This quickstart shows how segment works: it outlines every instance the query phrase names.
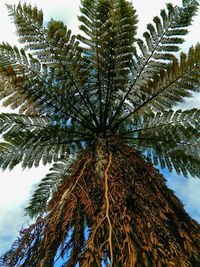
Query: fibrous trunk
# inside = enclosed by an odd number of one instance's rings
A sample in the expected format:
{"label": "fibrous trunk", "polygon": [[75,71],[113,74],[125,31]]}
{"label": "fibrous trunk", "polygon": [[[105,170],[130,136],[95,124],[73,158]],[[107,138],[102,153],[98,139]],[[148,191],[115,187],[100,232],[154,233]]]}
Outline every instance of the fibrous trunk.
{"label": "fibrous trunk", "polygon": [[71,167],[72,175],[64,180],[52,198],[48,206],[48,213],[44,216],[39,218],[37,222],[29,228],[22,231],[21,238],[18,243],[4,258],[4,266],[14,266],[19,259],[23,259],[24,266],[38,266],[43,267],[52,266],[56,256],[69,254],[63,266],[75,266],[77,262],[82,267],[108,266],[125,267],[154,267],[175,266],[179,267],[198,266],[200,246],[200,228],[197,222],[190,218],[177,198],[171,190],[167,188],[164,178],[149,162],[145,161],[142,155],[116,138],[99,139],[96,142],[95,146],[84,151],[78,158]]}

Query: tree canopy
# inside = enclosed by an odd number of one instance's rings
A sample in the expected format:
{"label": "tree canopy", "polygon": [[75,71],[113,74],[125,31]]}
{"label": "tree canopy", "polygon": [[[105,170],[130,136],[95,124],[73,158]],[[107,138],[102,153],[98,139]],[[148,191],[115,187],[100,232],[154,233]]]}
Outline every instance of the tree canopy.
{"label": "tree canopy", "polygon": [[[27,4],[7,5],[9,13],[15,23],[19,40],[24,46],[20,49],[7,43],[0,44],[0,98],[5,106],[17,109],[17,113],[0,113],[0,132],[4,140],[0,144],[0,168],[12,170],[19,163],[24,168],[38,167],[40,163],[53,163],[51,170],[41,181],[34,193],[26,210],[29,216],[36,218],[36,223],[21,232],[21,238],[15,243],[10,251],[2,257],[2,266],[53,266],[57,252],[60,257],[71,251],[65,266],[75,266],[78,262],[84,266],[100,266],[102,261],[113,266],[191,266],[191,261],[198,258],[199,240],[198,234],[199,226],[185,212],[180,202],[169,189],[166,189],[163,177],[154,169],[150,163],[186,176],[190,175],[200,177],[200,109],[180,110],[173,110],[174,106],[184,101],[184,98],[200,91],[200,44],[190,47],[188,54],[182,52],[177,56],[178,52],[194,16],[197,14],[198,4],[197,0],[182,0],[182,6],[174,6],[170,3],[148,24],[142,40],[137,38],[137,12],[129,1],[121,0],[82,0],[79,19],[82,35],[73,35],[64,23],[52,19],[44,26],[42,11]],[[144,211],[146,207],[152,207],[149,213]],[[146,223],[140,220],[140,215],[143,220],[149,217]],[[89,232],[85,238],[85,230]]]}

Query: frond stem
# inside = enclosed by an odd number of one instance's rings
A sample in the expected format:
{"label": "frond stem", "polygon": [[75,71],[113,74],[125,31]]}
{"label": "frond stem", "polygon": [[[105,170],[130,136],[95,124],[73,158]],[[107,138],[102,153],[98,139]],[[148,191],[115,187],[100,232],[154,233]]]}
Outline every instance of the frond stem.
{"label": "frond stem", "polygon": [[158,142],[169,143],[180,145],[184,145],[195,146],[200,145],[200,143],[196,142],[198,143],[181,142],[167,140],[163,139],[156,138],[152,138],[136,137],[122,137],[122,139],[131,140],[146,140]]}
{"label": "frond stem", "polygon": [[156,93],[151,97],[144,102],[137,108],[131,112],[126,116],[119,121],[114,125],[112,129],[114,129],[118,127],[119,127],[119,125],[132,115],[137,112],[147,104],[161,94],[172,85],[178,81],[180,79],[193,70],[196,66],[195,64],[194,66],[180,75],[168,84],[162,88],[161,89],[160,91]]}
{"label": "frond stem", "polygon": [[[38,124],[31,124],[27,125],[22,122],[18,121],[13,121],[17,124],[21,124],[19,125],[25,126],[25,128],[34,127],[48,130],[50,129],[51,131],[51,127],[53,128],[57,126],[51,125],[53,124],[49,125],[49,127],[42,126]],[[78,135],[83,136],[84,136],[86,135],[80,132],[74,131],[68,131],[59,127],[59,128],[56,129],[60,132],[62,132],[69,133]],[[10,128],[12,127],[11,125]]]}
{"label": "frond stem", "polygon": [[162,123],[157,125],[153,125],[149,127],[143,128],[142,127],[140,128],[135,129],[135,130],[124,132],[120,133],[123,135],[126,135],[142,131],[153,129],[162,127],[167,126],[173,124],[177,124],[187,121],[187,119],[181,119],[183,120],[171,121],[167,123]]}
{"label": "frond stem", "polygon": [[[98,127],[99,123],[95,114],[93,107],[87,94],[86,95],[87,101],[86,100],[82,94],[81,91],[78,86],[74,80],[73,76],[70,73],[67,69],[66,66],[64,66],[62,62],[55,52],[55,50],[51,48],[50,49],[53,54],[54,54],[56,59],[58,60],[62,67],[65,72],[66,70],[66,72],[72,83],[75,88],[80,96],[82,100],[89,112],[91,116],[95,122],[97,127]],[[50,48],[51,46],[48,41],[47,42],[49,46]],[[86,102],[88,101],[88,103]]]}
{"label": "frond stem", "polygon": [[149,56],[147,58],[143,66],[130,86],[130,87],[125,95],[122,100],[117,109],[110,122],[110,126],[111,126],[116,117],[120,111],[124,103],[128,96],[131,92],[134,87],[134,86],[140,78],[143,71],[146,67],[146,66],[156,51],[160,43],[165,35],[171,24],[171,22],[170,22],[161,36],[158,40],[154,48],[151,52]]}

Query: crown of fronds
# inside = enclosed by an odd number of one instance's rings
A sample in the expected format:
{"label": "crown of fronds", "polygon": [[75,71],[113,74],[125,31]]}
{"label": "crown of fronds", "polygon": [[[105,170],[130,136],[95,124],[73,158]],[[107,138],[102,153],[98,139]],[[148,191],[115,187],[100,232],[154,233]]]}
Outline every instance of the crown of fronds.
{"label": "crown of fronds", "polygon": [[[84,35],[73,36],[70,30],[60,21],[51,20],[44,26],[42,11],[27,4],[7,5],[10,15],[14,20],[19,38],[24,47],[19,49],[6,43],[0,44],[0,97],[3,101],[3,105],[18,110],[20,114],[0,114],[0,130],[4,140],[0,145],[0,165],[3,169],[12,168],[21,162],[24,168],[38,166],[40,162],[44,164],[64,160],[89,146],[93,145],[98,137],[118,136],[132,146],[143,152],[153,163],[185,175],[199,176],[200,160],[199,117],[200,111],[196,109],[185,111],[172,111],[171,108],[196,92],[200,92],[200,44],[190,48],[188,55],[181,53],[179,61],[174,54],[179,50],[179,45],[184,42],[184,37],[188,32],[187,27],[191,25],[193,16],[197,13],[198,3],[194,0],[184,0],[181,8],[168,3],[165,9],[161,10],[160,16],[154,17],[153,23],[148,24],[143,40],[136,38],[137,20],[136,11],[129,2],[122,0],[107,1],[103,0],[81,0],[80,29]],[[54,171],[42,181],[33,197],[31,207],[40,202],[40,190],[44,190],[45,204],[50,195],[45,188],[49,188],[52,192],[61,178],[53,178],[58,175]],[[61,177],[64,170],[59,168]],[[40,211],[40,206],[34,209]]]}
{"label": "crown of fronds", "polygon": [[[197,0],[183,0],[181,8],[168,3],[148,26],[142,40],[136,37],[137,25],[137,14],[130,2],[123,0],[82,0],[79,17],[81,34],[73,35],[63,22],[52,20],[44,24],[42,11],[27,4],[7,5],[9,13],[14,21],[22,48],[18,48],[5,43],[0,44],[0,98],[5,106],[17,109],[18,113],[4,113],[0,115],[0,134],[3,140],[0,144],[0,166],[3,170],[12,169],[19,164],[24,168],[36,167],[40,164],[54,163],[49,173],[41,180],[32,197],[26,211],[32,218],[38,216],[36,223],[21,231],[21,236],[0,260],[1,266],[53,266],[56,256],[63,257],[70,251],[65,266],[74,266],[79,262],[83,266],[101,266],[102,260],[108,265],[135,266],[136,261],[141,266],[191,266],[189,261],[198,259],[199,246],[197,232],[199,227],[185,212],[182,206],[170,190],[165,187],[163,179],[152,167],[148,160],[161,167],[185,175],[200,176],[200,109],[183,110],[173,110],[174,106],[184,101],[184,98],[200,91],[200,44],[190,48],[188,54],[180,53],[180,57],[175,57],[193,19],[197,13],[198,5]],[[85,228],[89,229],[88,239],[85,238]]]}

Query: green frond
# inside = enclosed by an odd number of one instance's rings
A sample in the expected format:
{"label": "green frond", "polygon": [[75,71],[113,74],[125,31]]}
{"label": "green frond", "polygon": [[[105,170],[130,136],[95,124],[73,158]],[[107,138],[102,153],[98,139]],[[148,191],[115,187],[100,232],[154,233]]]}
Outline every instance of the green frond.
{"label": "green frond", "polygon": [[[83,84],[85,83],[88,71],[87,68],[87,63],[83,58],[76,39],[75,36],[71,36],[71,31],[67,29],[63,22],[51,20],[45,28],[41,23],[36,23],[34,14],[35,8],[25,4],[16,6],[9,6],[10,14],[14,19],[21,42],[24,43],[26,49],[32,50],[32,54],[36,56],[37,60],[48,67],[47,74],[51,73],[53,76],[50,81],[52,85],[59,87],[59,91],[63,92],[60,96],[62,99],[63,95],[68,97],[68,104],[72,101],[73,96],[76,94],[81,101],[81,105],[89,111],[95,121],[96,124],[98,124],[93,106],[91,105],[89,97],[85,101],[85,96],[87,96],[87,91],[84,92]],[[41,95],[40,98],[45,99]],[[72,102],[70,107],[73,107]]]}
{"label": "green frond", "polygon": [[[67,73],[68,79],[72,84],[76,82],[79,84],[83,84],[86,77],[84,63],[80,51],[78,47],[78,43],[75,36],[71,36],[71,31],[67,29],[63,22],[59,21],[56,21],[52,19],[48,22],[47,27],[44,27],[42,19],[42,12],[37,10],[37,8],[25,3],[23,5],[19,4],[16,6],[9,5],[10,16],[12,16],[15,24],[17,28],[17,32],[19,36],[19,40],[24,44],[25,48],[32,50],[34,55],[36,55],[39,60],[47,66],[55,69],[64,68]],[[60,76],[62,72],[58,72],[59,79],[64,79]]]}
{"label": "green frond", "polygon": [[20,132],[23,130],[28,130],[26,129],[32,130],[36,128],[43,129],[47,129],[52,126],[54,122],[49,118],[45,117],[37,116],[31,116],[8,113],[3,113],[1,114],[0,115],[0,134],[7,132],[11,133],[11,134],[15,132],[15,133]]}
{"label": "green frond", "polygon": [[[11,106],[12,109],[19,108],[19,113],[25,113],[28,115],[42,114],[54,116],[55,115],[69,118],[70,117],[76,121],[80,121],[78,117],[84,118],[86,124],[89,124],[86,115],[82,115],[88,113],[88,107],[84,105],[80,94],[76,93],[74,86],[68,78],[69,77],[61,77],[62,71],[58,71],[43,64],[31,55],[27,55],[23,49],[19,50],[15,47],[13,47],[8,44],[3,43],[0,47],[0,99],[6,99],[3,103],[4,106]],[[64,101],[66,105],[62,105]]]}
{"label": "green frond", "polygon": [[[193,16],[197,14],[198,5],[197,1],[190,1],[182,7],[173,6],[172,4],[167,4],[167,10],[161,10],[161,17],[154,17],[154,24],[148,24],[147,26],[148,32],[144,32],[145,42],[144,44],[142,40],[138,40],[138,45],[143,56],[142,60],[135,59],[140,66],[139,74],[137,69],[137,73],[143,78],[145,74],[150,78],[153,73],[157,73],[158,69],[150,64],[153,60],[153,62],[158,63],[163,60],[174,60],[173,52],[177,52],[179,49],[179,45],[185,40],[181,37],[188,33],[186,27],[190,26],[192,21]],[[136,82],[139,83],[139,80]]]}
{"label": "green frond", "polygon": [[159,76],[160,71],[166,70],[168,66],[168,62],[177,60],[176,59],[173,53],[179,50],[179,46],[177,46],[183,42],[182,36],[186,35],[188,31],[186,28],[191,24],[193,16],[197,14],[198,4],[196,0],[185,3],[183,7],[177,7],[167,3],[167,11],[163,10],[161,12],[161,17],[154,17],[154,24],[148,24],[147,29],[149,31],[144,33],[145,41],[138,39],[137,42],[138,49],[134,52],[134,56],[132,62],[132,77],[128,86],[125,91],[123,98],[118,102],[116,108],[115,106],[116,111],[110,123],[111,125],[120,112],[124,107],[126,100],[130,101],[133,109],[138,105],[146,92],[143,92],[143,88],[148,87],[148,81],[154,80],[154,76]]}
{"label": "green frond", "polygon": [[143,152],[152,162],[155,165],[162,168],[167,168],[169,172],[175,171],[178,175],[182,175],[187,178],[189,174],[194,177],[200,177],[199,171],[200,167],[200,153],[199,155],[200,147],[200,142],[193,140],[193,144],[187,143],[175,143],[166,139],[161,139],[161,140],[157,138],[153,139],[143,138],[145,139],[131,141],[133,145]]}
{"label": "green frond", "polygon": [[[183,102],[185,97],[191,97],[193,92],[199,92],[200,84],[200,45],[198,44],[195,48],[191,47],[189,51],[188,56],[182,52],[180,62],[174,60],[172,64],[169,65],[166,71],[162,71],[151,80],[146,87],[141,88],[141,105],[138,109],[138,111],[143,112],[149,112],[149,110],[163,111],[163,110],[171,108],[178,103]],[[137,107],[135,111],[137,112]]]}
{"label": "green frond", "polygon": [[54,164],[52,168],[50,168],[50,172],[45,176],[37,186],[37,187],[34,192],[29,203],[28,207],[25,208],[27,214],[32,218],[41,214],[46,210],[47,203],[48,201],[52,196],[52,195],[57,189],[61,182],[65,179],[68,174],[69,176],[69,167],[71,163],[69,163],[73,160],[69,158],[68,160],[63,160],[59,162]]}
{"label": "green frond", "polygon": [[57,153],[59,148],[58,145],[51,146],[51,147],[46,144],[46,146],[44,145],[34,145],[34,147],[17,145],[16,143],[12,144],[8,142],[4,142],[6,143],[0,143],[0,165],[3,170],[6,170],[8,167],[10,171],[11,170],[17,165],[22,162],[22,168],[30,168],[34,166],[37,168],[42,160],[44,165],[53,161],[54,156],[52,155],[54,152]]}
{"label": "green frond", "polygon": [[173,170],[172,165],[179,175],[181,173],[186,176],[189,172],[193,176],[199,176],[200,158],[200,109],[190,109],[192,110],[180,111],[182,110],[172,111],[172,110],[150,115],[142,118],[140,122],[137,121],[131,125],[132,130],[128,131],[123,134],[125,139],[130,139],[133,144],[135,143],[138,149],[140,149],[151,158],[154,164],[158,164],[159,163],[162,168],[168,168],[170,172]]}
{"label": "green frond", "polygon": [[16,134],[17,135],[22,132],[26,131],[30,131],[36,135],[42,135],[44,130],[44,134],[51,132],[56,135],[62,134],[72,139],[84,138],[90,135],[89,131],[82,132],[83,129],[79,126],[75,124],[72,120],[64,119],[60,119],[59,116],[46,117],[44,116],[32,116],[22,115],[10,113],[2,113],[0,116],[0,134],[3,134],[3,137],[7,138],[12,137]]}
{"label": "green frond", "polygon": [[[197,134],[200,129],[200,110],[195,108],[194,109],[186,110],[185,111],[179,110],[175,111],[171,110],[155,113],[152,113],[145,116],[141,118],[141,120],[132,121],[129,126],[132,130],[126,132],[121,134],[137,134],[143,132],[143,135],[144,134],[149,131],[163,131],[163,136],[165,131],[167,132],[170,131],[172,132],[176,130],[176,127],[183,127],[181,128],[187,130],[191,130],[193,129]],[[171,129],[169,128],[172,127]]]}
{"label": "green frond", "polygon": [[22,161],[23,156],[23,152],[16,149],[15,145],[11,145],[11,144],[5,142],[1,142],[0,145],[0,168],[1,166],[2,170],[6,170],[8,167],[10,171],[11,170]]}
{"label": "green frond", "polygon": [[[34,166],[38,167],[41,161],[45,165],[59,160],[67,157],[71,153],[82,148],[82,142],[87,141],[89,137],[85,136],[85,135],[66,128],[62,128],[62,126],[54,125],[49,125],[43,126],[30,124],[30,117],[29,120],[15,116],[18,120],[17,122],[11,122],[9,119],[13,117],[13,115],[9,116],[7,115],[5,120],[5,115],[2,121],[5,122],[8,118],[7,123],[1,125],[1,131],[4,131],[3,138],[6,142],[1,143],[0,154],[0,164],[3,169],[9,168],[10,169],[14,168],[17,164],[21,163],[23,168],[30,168]],[[22,124],[25,122],[26,120],[26,124]]]}
{"label": "green frond", "polygon": [[193,92],[199,92],[200,88],[200,44],[197,44],[195,48],[193,47],[190,48],[188,55],[182,53],[180,59],[180,63],[178,60],[174,60],[173,63],[169,64],[166,70],[161,69],[159,74],[154,75],[152,79],[148,81],[148,85],[144,84],[138,91],[138,93],[136,89],[135,95],[130,95],[129,100],[131,104],[126,116],[117,121],[113,127],[118,127],[121,123],[125,121],[130,117],[136,118],[136,117],[151,113],[153,111],[163,111],[171,108],[178,103],[183,102],[185,97],[191,97]]}
{"label": "green frond", "polygon": [[[22,27],[18,27],[22,30],[25,29],[23,22],[24,21],[20,19],[20,15],[26,17],[26,24],[30,26],[30,23],[31,25],[33,21],[37,26],[41,27],[43,24],[43,14],[42,10],[38,10],[36,6],[34,7],[33,7],[29,4],[24,3],[23,6],[20,2],[17,6],[13,5],[7,4],[6,5],[8,9],[9,15],[10,16],[15,18],[15,23]],[[32,32],[30,27],[28,30],[30,35]],[[22,33],[24,32],[19,32],[19,34]],[[15,15],[18,14],[18,16]],[[32,30],[34,29],[33,27]]]}
{"label": "green frond", "polygon": [[83,52],[89,63],[91,69],[90,72],[91,77],[87,86],[92,93],[97,95],[97,99],[96,102],[99,108],[97,111],[99,114],[100,122],[105,124],[107,120],[108,115],[112,110],[111,106],[113,102],[112,100],[120,91],[128,83],[128,76],[130,72],[131,62],[134,50],[134,44],[136,29],[137,17],[133,8],[129,2],[122,0],[108,1],[102,0],[98,1],[92,1],[84,0],[80,9],[82,14],[79,18],[80,22],[82,23],[80,27],[84,34],[83,36],[79,35],[78,39],[87,46],[83,48]]}
{"label": "green frond", "polygon": [[[27,55],[23,49],[19,50],[16,46],[13,47],[8,44],[4,43],[0,45],[0,98],[2,99],[7,98],[4,102],[4,106],[10,105],[12,109],[19,108],[21,109],[18,111],[29,113],[39,113],[43,108],[43,101],[49,102],[48,96],[48,92],[45,92],[45,86],[47,87],[48,82],[47,77],[47,70],[45,65],[40,64],[40,62],[32,57],[31,55]],[[48,74],[50,80],[50,75]]]}

